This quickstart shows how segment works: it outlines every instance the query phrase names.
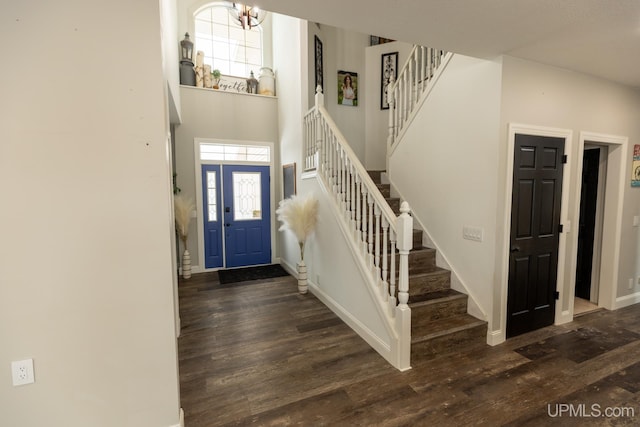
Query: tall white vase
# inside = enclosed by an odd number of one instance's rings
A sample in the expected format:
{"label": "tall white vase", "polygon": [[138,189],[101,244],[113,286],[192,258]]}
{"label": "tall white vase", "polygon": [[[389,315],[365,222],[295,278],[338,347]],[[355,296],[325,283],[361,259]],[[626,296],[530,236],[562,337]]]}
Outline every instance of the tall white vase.
{"label": "tall white vase", "polygon": [[191,276],[191,265],[190,254],[188,250],[185,250],[183,254],[182,263],[182,274],[184,279],[189,279]]}
{"label": "tall white vase", "polygon": [[307,279],[307,269],[306,265],[302,259],[297,265],[298,275],[298,290],[300,294],[306,294],[308,290]]}

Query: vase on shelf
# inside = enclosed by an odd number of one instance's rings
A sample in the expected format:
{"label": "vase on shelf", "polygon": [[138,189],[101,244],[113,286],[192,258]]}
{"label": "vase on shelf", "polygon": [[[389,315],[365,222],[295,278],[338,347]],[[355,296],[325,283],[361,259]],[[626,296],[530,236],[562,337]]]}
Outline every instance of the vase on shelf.
{"label": "vase on shelf", "polygon": [[308,290],[307,277],[307,268],[304,260],[297,263],[298,281],[298,290],[300,294],[306,294]]}
{"label": "vase on shelf", "polygon": [[259,76],[258,93],[262,95],[275,96],[275,77],[274,73],[272,69],[268,67],[261,67]]}

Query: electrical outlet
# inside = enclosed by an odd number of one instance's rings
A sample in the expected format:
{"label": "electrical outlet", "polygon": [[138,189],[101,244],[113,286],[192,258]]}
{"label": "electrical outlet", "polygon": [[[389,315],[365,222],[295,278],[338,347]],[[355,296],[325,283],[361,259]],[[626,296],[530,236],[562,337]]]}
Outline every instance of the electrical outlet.
{"label": "electrical outlet", "polygon": [[12,362],[12,373],[13,385],[16,386],[34,383],[34,378],[33,359],[27,359],[25,360]]}

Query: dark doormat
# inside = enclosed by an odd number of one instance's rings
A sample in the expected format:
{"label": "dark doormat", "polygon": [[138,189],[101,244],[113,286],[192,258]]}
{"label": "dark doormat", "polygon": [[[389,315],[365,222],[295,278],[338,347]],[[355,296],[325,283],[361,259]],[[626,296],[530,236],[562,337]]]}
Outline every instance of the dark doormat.
{"label": "dark doormat", "polygon": [[278,277],[289,276],[288,272],[284,270],[280,264],[274,264],[270,265],[224,270],[218,270],[220,284],[225,284],[248,281],[265,279]]}

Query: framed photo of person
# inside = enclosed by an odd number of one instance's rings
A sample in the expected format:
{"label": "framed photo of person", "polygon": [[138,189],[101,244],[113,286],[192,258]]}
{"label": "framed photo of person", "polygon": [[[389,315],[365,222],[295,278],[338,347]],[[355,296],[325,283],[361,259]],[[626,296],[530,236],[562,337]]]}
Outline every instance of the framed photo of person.
{"label": "framed photo of person", "polygon": [[358,82],[357,73],[348,71],[339,70],[337,75],[338,95],[338,105],[357,106],[358,104],[357,92],[358,88]]}
{"label": "framed photo of person", "polygon": [[394,80],[397,79],[398,57],[398,52],[394,52],[390,53],[382,54],[381,63],[381,110],[389,109],[389,103],[387,97],[387,88],[393,75]]}
{"label": "framed photo of person", "polygon": [[317,87],[320,86],[324,93],[323,78],[323,45],[321,41],[316,34],[314,37],[315,45],[315,81],[314,94]]}

